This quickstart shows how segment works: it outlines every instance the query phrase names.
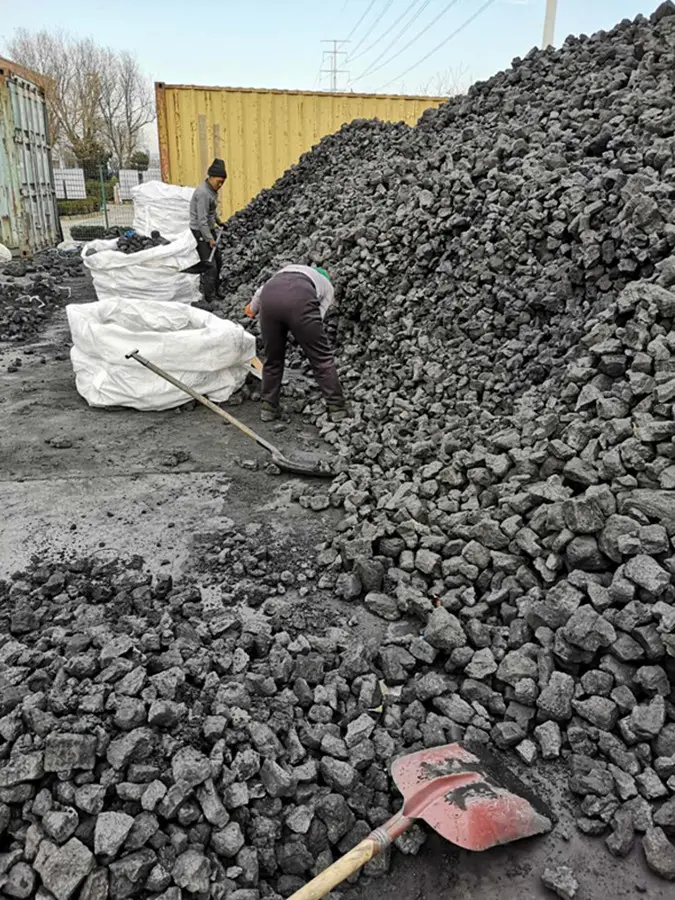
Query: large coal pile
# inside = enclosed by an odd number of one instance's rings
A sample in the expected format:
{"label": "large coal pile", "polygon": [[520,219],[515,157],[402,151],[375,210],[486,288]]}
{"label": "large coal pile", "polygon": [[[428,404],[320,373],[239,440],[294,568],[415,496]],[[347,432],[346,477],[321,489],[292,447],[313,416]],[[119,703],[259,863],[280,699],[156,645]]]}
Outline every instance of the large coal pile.
{"label": "large coal pile", "polygon": [[[491,726],[476,729],[466,720],[466,737],[515,749],[525,762],[564,754],[572,768],[571,788],[580,798],[579,828],[590,834],[607,833],[609,850],[620,856],[630,851],[635,834],[657,825],[675,834],[675,314],[675,111],[675,4],[665,3],[654,15],[516,62],[511,69],[424,117],[417,128],[357,122],[327,139],[230,223],[222,276],[240,304],[260,280],[286,261],[321,263],[334,272],[341,300],[336,340],[343,378],[357,409],[355,421],[322,431],[345,461],[346,471],[331,488],[331,497],[346,513],[339,535],[320,555],[326,571],[320,583],[390,619],[416,617],[438,651],[463,703],[481,703]],[[651,861],[667,877],[675,877],[675,848],[660,834],[649,839]]]}
{"label": "large coal pile", "polygon": [[381,402],[382,389],[407,391],[419,365],[440,364],[432,392],[417,409],[423,415],[434,402],[433,389],[444,393],[444,409],[455,409],[455,399],[479,405],[483,411],[510,412],[514,396],[546,377],[575,346],[587,317],[631,280],[651,276],[656,263],[670,255],[675,242],[672,218],[674,8],[668,3],[650,21],[641,18],[590,38],[568,40],[560,51],[534,52],[505,72],[425,116],[417,128],[358,121],[325,140],[227,225],[223,255],[224,285],[243,302],[260,280],[288,260],[324,264],[334,273],[341,305],[339,345],[345,378],[366,386]]}

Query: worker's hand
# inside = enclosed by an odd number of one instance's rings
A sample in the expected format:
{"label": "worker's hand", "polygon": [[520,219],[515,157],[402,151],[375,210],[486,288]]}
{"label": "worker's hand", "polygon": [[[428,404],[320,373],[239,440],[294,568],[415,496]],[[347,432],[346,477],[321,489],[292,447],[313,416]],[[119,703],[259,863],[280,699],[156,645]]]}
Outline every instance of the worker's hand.
{"label": "worker's hand", "polygon": [[255,312],[251,309],[251,307],[250,303],[245,306],[244,311],[245,315],[253,320],[256,316]]}
{"label": "worker's hand", "polygon": [[215,241],[214,240],[210,240],[212,241],[209,241],[209,246],[212,250],[213,249],[215,245]]}

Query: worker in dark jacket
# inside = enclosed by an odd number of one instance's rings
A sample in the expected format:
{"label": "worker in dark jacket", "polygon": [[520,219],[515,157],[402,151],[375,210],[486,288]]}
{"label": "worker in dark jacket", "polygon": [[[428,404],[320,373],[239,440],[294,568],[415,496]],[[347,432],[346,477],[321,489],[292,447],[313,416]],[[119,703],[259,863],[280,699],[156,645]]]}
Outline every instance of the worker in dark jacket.
{"label": "worker in dark jacket", "polygon": [[200,258],[202,275],[201,287],[206,303],[212,303],[216,300],[221,262],[220,253],[217,247],[213,261],[209,261],[211,253],[216,244],[215,227],[223,225],[217,214],[217,196],[227,177],[224,161],[216,157],[208,170],[206,180],[195,189],[190,204],[190,228],[197,241],[197,248]]}
{"label": "worker in dark jacket", "polygon": [[266,358],[263,366],[261,420],[270,421],[279,416],[279,399],[284,368],[287,337],[289,330],[306,355],[325,400],[330,420],[336,422],[350,415],[337,373],[334,357],[323,326],[323,317],[334,300],[334,290],[327,272],[323,269],[300,265],[289,265],[279,271],[256,291],[252,300],[245,308],[246,315],[253,318],[259,313]]}

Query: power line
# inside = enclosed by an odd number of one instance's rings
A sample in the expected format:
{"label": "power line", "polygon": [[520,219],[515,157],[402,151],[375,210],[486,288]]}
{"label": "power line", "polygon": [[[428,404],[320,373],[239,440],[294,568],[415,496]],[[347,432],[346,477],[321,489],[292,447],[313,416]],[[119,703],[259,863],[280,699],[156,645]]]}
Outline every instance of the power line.
{"label": "power line", "polygon": [[422,7],[406,22],[394,38],[376,59],[372,61],[366,69],[358,76],[354,79],[350,79],[350,83],[359,80],[371,73],[374,67],[398,41],[403,34],[407,31],[409,27],[416,18],[423,13],[426,8],[430,4],[431,0],[424,0]]}
{"label": "power line", "polygon": [[[374,4],[374,0],[358,22],[346,40],[342,41],[322,41],[322,43],[333,43],[333,51],[324,51],[322,55],[322,59],[318,73],[315,77],[312,90],[315,90],[318,81],[320,84],[321,74],[328,73],[331,77],[331,90],[335,91],[337,74],[348,73],[346,70],[339,70],[337,67],[338,44],[346,44]],[[350,0],[345,0],[335,21],[336,25],[346,10]],[[323,68],[324,62],[327,56],[332,56],[331,68],[327,70]],[[346,51],[340,51],[341,55],[346,55]]]}
{"label": "power line", "polygon": [[435,18],[400,50],[395,54],[380,65],[374,68],[372,66],[359,76],[354,81],[371,74],[385,67],[399,56],[415,43],[427,32],[454,6],[460,1],[458,0],[451,0]]}
{"label": "power line", "polygon": [[[349,55],[349,61],[352,62],[362,57],[368,53],[392,31],[411,10],[415,6],[424,0],[413,0],[404,10],[402,14],[390,25],[388,29],[384,32],[370,45],[355,56]],[[406,31],[408,22],[393,41],[388,45],[384,52],[386,52],[398,39],[404,32]],[[420,12],[427,6],[430,0],[426,0],[424,6]]]}
{"label": "power line", "polygon": [[338,45],[349,42],[332,39],[323,41],[321,43],[331,43],[334,47],[329,51],[324,51],[324,58],[327,56],[331,57],[331,67],[328,69],[321,68],[320,73],[328,73],[331,77],[331,85],[330,90],[334,93],[337,89],[337,75],[342,74],[348,71],[343,69],[338,69],[337,64],[338,55],[346,55],[346,51],[342,51],[338,50]]}
{"label": "power line", "polygon": [[334,26],[338,24],[343,14],[346,10],[349,4],[350,0],[345,0],[343,5],[331,26],[331,31]]}
{"label": "power line", "polygon": [[346,40],[349,41],[361,24],[366,18],[377,1],[378,0],[371,0],[365,12],[358,21],[349,34]]}
{"label": "power line", "polygon": [[[312,90],[315,90],[320,82],[322,72],[325,59],[329,51],[323,51],[320,65],[313,82]],[[341,19],[343,14],[346,10],[351,0],[345,0],[331,27],[331,31],[333,29],[333,25],[336,25]]]}
{"label": "power line", "polygon": [[487,0],[482,6],[458,28],[423,57],[395,78],[390,80],[377,90],[382,90],[394,82],[398,81],[434,54],[460,33],[474,21],[497,0]]}
{"label": "power line", "polygon": [[[380,14],[375,20],[369,29],[365,33],[361,39],[354,48],[354,52],[363,44],[372,33],[392,5],[394,0],[386,0],[384,8]],[[351,58],[351,54],[347,58],[348,62]]]}

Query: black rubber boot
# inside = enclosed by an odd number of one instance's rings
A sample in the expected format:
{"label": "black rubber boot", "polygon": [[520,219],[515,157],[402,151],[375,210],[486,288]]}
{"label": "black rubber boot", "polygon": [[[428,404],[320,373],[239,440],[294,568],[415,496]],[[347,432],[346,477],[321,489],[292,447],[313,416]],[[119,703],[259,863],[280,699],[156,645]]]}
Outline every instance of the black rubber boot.
{"label": "black rubber boot", "polygon": [[261,401],[260,420],[263,422],[270,422],[279,418],[281,414],[280,408],[275,406],[265,401]]}
{"label": "black rubber boot", "polygon": [[352,410],[349,403],[345,402],[343,405],[327,405],[327,410],[328,418],[331,423],[338,423],[352,416]]}

